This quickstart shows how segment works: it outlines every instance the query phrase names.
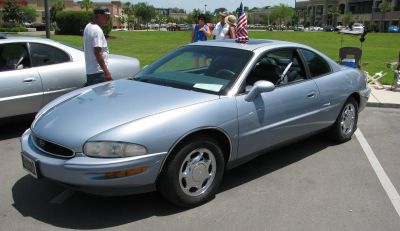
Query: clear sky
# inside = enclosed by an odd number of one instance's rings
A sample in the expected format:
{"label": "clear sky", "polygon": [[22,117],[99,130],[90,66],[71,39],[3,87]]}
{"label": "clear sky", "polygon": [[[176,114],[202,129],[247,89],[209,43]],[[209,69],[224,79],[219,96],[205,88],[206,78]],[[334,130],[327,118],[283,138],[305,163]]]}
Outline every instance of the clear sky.
{"label": "clear sky", "polygon": [[[192,11],[193,9],[197,9],[204,10],[206,5],[206,10],[212,12],[216,9],[222,7],[234,12],[235,9],[239,7],[241,0],[121,0],[123,3],[128,1],[134,4],[141,2],[146,2],[152,5],[157,8],[172,8],[177,7],[186,10],[187,13]],[[258,7],[272,6],[277,5],[281,3],[294,7],[295,3],[295,0],[243,0],[243,4],[249,8]],[[95,1],[104,2],[104,0],[92,0]]]}

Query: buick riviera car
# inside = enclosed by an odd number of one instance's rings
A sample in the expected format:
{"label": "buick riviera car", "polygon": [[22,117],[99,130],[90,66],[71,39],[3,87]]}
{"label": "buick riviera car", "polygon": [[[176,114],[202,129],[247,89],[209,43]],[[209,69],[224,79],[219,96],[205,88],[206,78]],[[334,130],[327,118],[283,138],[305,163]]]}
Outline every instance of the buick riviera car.
{"label": "buick riviera car", "polygon": [[[86,82],[86,76],[84,55],[82,51],[66,45],[48,39],[29,37],[6,37],[0,36],[0,119],[27,114],[35,113],[43,106],[55,98],[75,89],[82,87]],[[110,55],[109,62],[111,72],[114,79],[126,78],[135,75],[140,69],[140,67],[138,59],[115,55]]]}
{"label": "buick riviera car", "polygon": [[370,93],[365,76],[360,70],[339,65],[320,52],[308,46],[290,42],[269,40],[251,40],[246,44],[239,44],[232,40],[199,42],[181,47],[145,68],[132,78],[99,84],[71,92],[53,101],[40,110],[30,128],[21,136],[23,167],[37,178],[47,178],[90,193],[111,195],[128,194],[157,190],[168,200],[180,206],[193,207],[213,198],[222,180],[225,170],[276,147],[322,131],[327,131],[338,143],[350,140],[357,127],[358,113],[364,109]]}

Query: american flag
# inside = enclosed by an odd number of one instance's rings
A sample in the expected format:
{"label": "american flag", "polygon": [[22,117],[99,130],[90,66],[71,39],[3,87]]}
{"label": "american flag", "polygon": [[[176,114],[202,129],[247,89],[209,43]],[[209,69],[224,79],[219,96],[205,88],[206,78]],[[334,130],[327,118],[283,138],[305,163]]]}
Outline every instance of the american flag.
{"label": "american flag", "polygon": [[236,29],[236,42],[242,43],[246,43],[249,39],[247,29],[246,30],[247,24],[247,17],[245,13],[243,5],[241,1],[238,17],[238,21]]}

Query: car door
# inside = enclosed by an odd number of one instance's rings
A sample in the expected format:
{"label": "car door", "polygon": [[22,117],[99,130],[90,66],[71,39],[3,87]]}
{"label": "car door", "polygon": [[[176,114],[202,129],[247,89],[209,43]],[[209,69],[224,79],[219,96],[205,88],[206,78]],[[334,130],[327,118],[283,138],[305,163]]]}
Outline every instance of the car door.
{"label": "car door", "polygon": [[4,43],[0,45],[0,118],[2,118],[19,115],[34,113],[38,111],[42,105],[43,99],[43,91],[41,79],[36,70],[32,68],[26,43]]}
{"label": "car door", "polygon": [[84,61],[73,61],[72,57],[65,51],[57,47],[47,44],[30,42],[29,45],[33,68],[38,72],[42,79],[44,92],[43,99],[44,105],[57,97],[75,89],[82,87],[86,82],[86,73],[84,63]]}
{"label": "car door", "polygon": [[320,106],[321,110],[319,119],[321,128],[327,127],[333,124],[341,108],[346,96],[345,92],[350,92],[348,89],[351,85],[348,80],[342,73],[338,72],[333,72],[328,62],[320,55],[313,51],[305,49],[299,49],[299,50],[305,62],[310,76],[316,83],[320,92]]}
{"label": "car door", "polygon": [[[270,52],[261,56],[255,65],[254,69],[247,77],[246,84],[259,80],[265,80],[276,81],[277,77],[272,75],[280,75],[283,73],[276,73],[266,70],[258,71],[262,64],[268,67],[275,66],[275,70],[282,72],[287,68],[288,70],[287,75],[280,81],[275,82],[275,89],[270,92],[265,92],[258,95],[254,100],[246,101],[245,98],[248,93],[249,86],[245,86],[248,90],[236,97],[238,110],[239,142],[238,159],[244,156],[296,138],[318,129],[319,97],[319,91],[314,81],[307,78],[305,68],[299,55],[295,49],[281,49]],[[253,75],[255,72],[258,75],[255,80]],[[267,76],[262,74],[267,72]]]}

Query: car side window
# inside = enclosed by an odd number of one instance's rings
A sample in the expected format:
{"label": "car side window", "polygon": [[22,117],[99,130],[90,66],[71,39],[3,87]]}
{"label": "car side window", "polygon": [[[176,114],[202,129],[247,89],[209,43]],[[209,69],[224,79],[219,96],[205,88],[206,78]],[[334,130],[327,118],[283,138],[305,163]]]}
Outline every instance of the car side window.
{"label": "car side window", "polygon": [[43,44],[35,43],[30,43],[30,49],[32,61],[33,66],[36,67],[49,65],[61,63],[68,62],[70,61],[70,57],[68,54],[61,50],[55,47]]}
{"label": "car side window", "polygon": [[27,48],[25,43],[12,43],[8,44],[1,44],[0,47],[0,71],[6,71],[22,69],[31,67],[31,63],[30,62],[28,53]]}
{"label": "car side window", "polygon": [[304,68],[297,52],[295,49],[279,49],[267,53],[261,56],[256,63],[254,68],[246,80],[246,85],[253,85],[256,81],[261,80],[266,80],[271,82],[277,86],[299,81],[305,79],[305,73]]}
{"label": "car side window", "polygon": [[301,49],[301,52],[309,68],[310,73],[312,77],[316,77],[327,74],[331,72],[331,68],[329,64],[326,61],[326,60],[317,54],[311,51],[303,49]]}

